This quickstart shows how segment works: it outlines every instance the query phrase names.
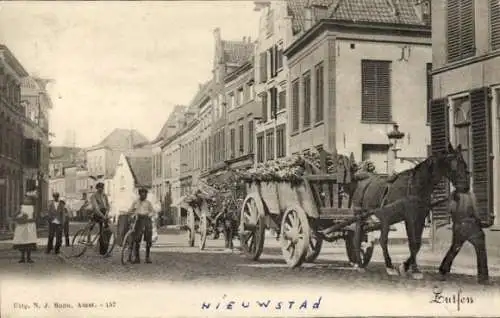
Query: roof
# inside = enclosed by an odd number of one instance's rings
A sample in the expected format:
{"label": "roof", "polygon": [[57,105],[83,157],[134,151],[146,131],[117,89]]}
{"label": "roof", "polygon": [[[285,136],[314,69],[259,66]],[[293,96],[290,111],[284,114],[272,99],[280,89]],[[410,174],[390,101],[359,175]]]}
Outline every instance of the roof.
{"label": "roof", "polygon": [[255,44],[247,42],[241,41],[234,41],[222,40],[222,45],[224,61],[227,63],[240,65],[245,64],[254,53]]}
{"label": "roof", "polygon": [[190,105],[188,109],[191,111],[194,105],[194,108],[198,108],[198,104],[202,102],[207,96],[208,98],[208,92],[212,86],[213,82],[213,80],[209,80],[202,84],[200,86],[197,92],[191,101],[189,105]]}
{"label": "roof", "polygon": [[152,143],[156,143],[162,139],[168,138],[168,132],[169,126],[174,125],[176,125],[177,117],[177,115],[182,113],[186,111],[187,107],[182,105],[176,105],[172,111],[170,113],[165,123],[162,127],[159,133],[156,138],[152,141]]}
{"label": "roof", "polygon": [[125,158],[131,170],[134,180],[136,186],[151,186],[152,182],[152,157],[126,156]]}
{"label": "roof", "polygon": [[292,29],[295,33],[305,29],[305,9],[308,5],[309,0],[290,0],[286,3],[288,3],[288,15],[292,17]]}
{"label": "roof", "polygon": [[124,129],[116,128],[105,138],[97,145],[91,148],[98,147],[107,147],[111,149],[126,149],[130,148],[131,143],[134,146],[141,145],[149,142],[147,138],[135,129]]}
{"label": "roof", "polygon": [[77,147],[56,146],[52,146],[51,148],[50,146],[50,157],[51,161],[70,161],[79,154],[82,149]]}
{"label": "roof", "polygon": [[22,65],[16,58],[12,52],[10,51],[8,47],[2,44],[0,44],[0,52],[4,57],[6,61],[6,63],[10,65],[17,74],[20,77],[24,77],[29,75]]}
{"label": "roof", "polygon": [[418,16],[415,6],[412,0],[372,0],[368,1],[364,0],[338,0],[329,8],[328,15],[331,19],[347,21],[362,22],[388,23],[395,24],[420,25],[425,25],[424,21]]}

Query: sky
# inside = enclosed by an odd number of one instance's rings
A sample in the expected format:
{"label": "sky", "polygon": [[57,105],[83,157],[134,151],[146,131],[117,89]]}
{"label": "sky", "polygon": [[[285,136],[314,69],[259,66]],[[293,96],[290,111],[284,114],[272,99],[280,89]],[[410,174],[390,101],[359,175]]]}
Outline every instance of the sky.
{"label": "sky", "polygon": [[213,28],[220,27],[223,40],[238,40],[246,36],[256,40],[258,32],[259,12],[254,11],[253,1],[226,1],[122,2],[0,2],[0,43],[7,46],[30,74],[54,80],[48,89],[54,105],[50,115],[50,129],[54,136],[51,141],[53,145],[62,145],[72,141],[70,131],[74,130],[76,146],[87,147],[98,143],[115,128],[134,128],[151,140],[156,137],[174,105],[187,105],[196,92],[199,84],[210,79],[214,51]]}

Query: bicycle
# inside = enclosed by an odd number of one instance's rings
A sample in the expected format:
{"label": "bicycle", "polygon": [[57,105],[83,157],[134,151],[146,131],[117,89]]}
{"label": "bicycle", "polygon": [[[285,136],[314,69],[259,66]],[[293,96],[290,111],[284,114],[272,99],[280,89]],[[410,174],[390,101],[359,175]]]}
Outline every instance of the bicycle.
{"label": "bicycle", "polygon": [[[77,231],[74,236],[71,244],[73,257],[79,257],[83,255],[86,251],[89,246],[94,246],[99,239],[102,234],[101,231],[94,235],[92,235],[92,231],[97,224],[97,221],[93,218],[89,220],[89,221],[85,227]],[[110,236],[106,253],[102,256],[107,257],[110,256],[115,246],[116,242],[116,237],[114,232],[109,227],[109,222],[111,217],[106,216],[103,225],[102,231],[109,230],[110,232]],[[90,236],[90,242],[88,239]],[[77,249],[81,248],[81,250]]]}
{"label": "bicycle", "polygon": [[122,243],[121,252],[121,261],[122,265],[125,265],[129,263],[132,263],[132,255],[135,241],[134,232],[135,234],[135,229],[138,218],[135,214],[134,216],[133,214],[131,222],[129,222],[129,228],[123,239]]}

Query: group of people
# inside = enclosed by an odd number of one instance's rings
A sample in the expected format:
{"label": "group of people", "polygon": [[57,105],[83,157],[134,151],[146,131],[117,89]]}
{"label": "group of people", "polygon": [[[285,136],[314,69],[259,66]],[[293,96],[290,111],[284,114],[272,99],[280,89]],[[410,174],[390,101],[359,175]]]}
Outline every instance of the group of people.
{"label": "group of people", "polygon": [[[147,188],[139,188],[139,198],[134,201],[128,212],[131,217],[126,220],[127,224],[123,226],[118,225],[119,231],[128,230],[129,222],[133,222],[133,218],[137,218],[135,223],[134,234],[135,247],[134,252],[134,263],[140,263],[140,257],[139,252],[142,239],[146,242],[146,263],[152,263],[151,258],[150,251],[153,239],[153,228],[152,219],[156,213],[151,202],[147,198],[148,191]],[[38,240],[37,235],[36,224],[34,216],[34,200],[31,196],[26,195],[19,211],[15,218],[16,225],[13,242],[13,247],[21,252],[21,256],[20,263],[32,263],[34,262],[31,256],[32,251],[36,250]],[[60,198],[60,194],[56,192],[52,194],[54,199],[50,201],[46,211],[42,214],[48,223],[48,238],[45,253],[50,254],[53,250],[55,254],[59,254],[62,245],[63,233],[66,246],[70,246],[69,222],[71,217],[71,213],[67,206],[65,201]],[[90,200],[84,200],[84,204],[79,208],[80,212],[88,212],[88,217],[96,223],[99,227],[99,233],[103,234],[103,229],[108,227],[110,206],[108,198],[104,191],[104,183],[98,182],[96,185],[96,192],[92,194]],[[99,243],[99,249],[103,255],[102,250],[107,248],[107,242],[100,238]],[[92,241],[89,236],[88,242]]]}

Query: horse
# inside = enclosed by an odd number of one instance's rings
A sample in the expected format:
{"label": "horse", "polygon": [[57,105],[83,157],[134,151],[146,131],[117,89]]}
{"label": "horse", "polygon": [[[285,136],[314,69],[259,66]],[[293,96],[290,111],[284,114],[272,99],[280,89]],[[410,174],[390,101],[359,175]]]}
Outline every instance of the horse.
{"label": "horse", "polygon": [[[411,266],[413,279],[422,279],[423,276],[418,267],[416,258],[421,246],[421,240],[425,222],[431,207],[431,195],[434,189],[444,177],[453,184],[457,192],[465,193],[469,191],[470,185],[470,175],[467,169],[467,165],[462,155],[461,144],[455,150],[449,142],[447,150],[432,155],[411,169],[406,170],[388,179],[375,175],[358,182],[352,198],[353,207],[358,210],[371,211],[380,222],[381,229],[379,242],[383,251],[386,270],[389,275],[401,275],[406,274]],[[410,257],[395,270],[388,252],[388,235],[390,226],[402,221],[405,223],[410,253]],[[361,226],[357,226],[355,247],[360,249],[362,231]],[[356,264],[361,267],[360,253],[356,253]]]}

